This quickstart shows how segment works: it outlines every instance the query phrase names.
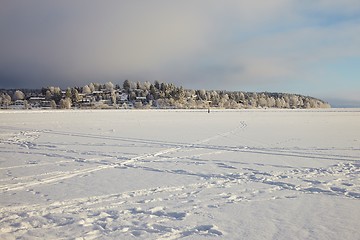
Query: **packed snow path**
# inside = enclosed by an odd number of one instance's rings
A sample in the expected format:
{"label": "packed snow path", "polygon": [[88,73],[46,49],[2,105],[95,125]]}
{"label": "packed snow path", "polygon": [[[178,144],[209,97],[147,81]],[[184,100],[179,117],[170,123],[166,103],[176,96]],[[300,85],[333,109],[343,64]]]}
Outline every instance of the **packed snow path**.
{"label": "packed snow path", "polygon": [[0,111],[0,239],[208,239],[358,239],[360,226],[360,112],[356,110],[330,110],[283,110],[213,111],[209,114],[205,111]]}

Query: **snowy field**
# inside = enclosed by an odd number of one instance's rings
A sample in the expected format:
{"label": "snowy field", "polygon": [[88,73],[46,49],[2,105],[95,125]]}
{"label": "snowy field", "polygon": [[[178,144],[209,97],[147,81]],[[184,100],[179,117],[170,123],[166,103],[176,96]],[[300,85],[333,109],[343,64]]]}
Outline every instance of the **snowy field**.
{"label": "snowy field", "polygon": [[0,239],[270,239],[360,239],[360,109],[328,109],[324,110],[260,110],[214,111],[209,114],[205,111],[108,110],[30,111],[0,111]]}

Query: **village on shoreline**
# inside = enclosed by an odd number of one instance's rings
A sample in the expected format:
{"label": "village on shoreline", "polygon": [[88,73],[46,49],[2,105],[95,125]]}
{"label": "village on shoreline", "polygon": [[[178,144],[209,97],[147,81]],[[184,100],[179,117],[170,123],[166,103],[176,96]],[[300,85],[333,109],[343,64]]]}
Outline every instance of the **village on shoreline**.
{"label": "village on shoreline", "polygon": [[282,93],[227,91],[189,90],[182,87],[178,87],[170,83],[160,83],[158,80],[153,83],[147,82],[142,83],[125,80],[122,85],[114,84],[110,82],[103,84],[91,83],[82,87],[74,87],[63,90],[58,87],[48,87],[40,89],[7,89],[0,90],[0,109],[69,109],[73,108],[78,109],[205,109],[209,108],[230,109],[278,108],[291,109],[330,108],[329,104],[321,100],[312,97],[295,94]]}

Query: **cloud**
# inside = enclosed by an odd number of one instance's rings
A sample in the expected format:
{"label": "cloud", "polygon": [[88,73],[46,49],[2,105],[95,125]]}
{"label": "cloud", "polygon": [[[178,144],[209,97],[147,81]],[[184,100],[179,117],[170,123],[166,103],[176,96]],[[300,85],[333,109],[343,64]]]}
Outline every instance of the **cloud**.
{"label": "cloud", "polygon": [[125,79],[140,80],[161,80],[175,82],[189,88],[228,89],[238,90],[247,88],[258,89],[275,85],[281,92],[282,85],[300,81],[306,84],[316,81],[320,77],[326,77],[323,72],[326,63],[335,59],[360,57],[360,15],[360,4],[354,0],[337,1],[333,0],[301,1],[276,0],[272,1],[213,0],[183,1],[133,1],[129,0],[85,1],[54,1],[36,0],[30,1],[6,0],[0,3],[0,87],[11,85],[10,81],[19,85],[33,86],[37,87],[50,84],[64,86],[86,84],[91,81],[121,81]]}
{"label": "cloud", "polygon": [[[40,5],[36,4],[27,6],[27,8],[13,7],[14,15],[7,15],[1,25],[1,29],[7,37],[1,42],[2,64],[12,62],[41,66],[45,68],[54,68],[55,72],[69,78],[87,78],[114,77],[124,75],[148,74],[152,72],[160,72],[166,63],[180,59],[190,58],[203,48],[209,26],[205,16],[186,5],[163,2],[159,4],[147,2],[140,4],[133,1],[109,1],[105,4],[97,1],[66,1],[56,2],[45,1]],[[26,9],[25,19],[21,19]],[[54,17],[49,15],[54,13]]]}

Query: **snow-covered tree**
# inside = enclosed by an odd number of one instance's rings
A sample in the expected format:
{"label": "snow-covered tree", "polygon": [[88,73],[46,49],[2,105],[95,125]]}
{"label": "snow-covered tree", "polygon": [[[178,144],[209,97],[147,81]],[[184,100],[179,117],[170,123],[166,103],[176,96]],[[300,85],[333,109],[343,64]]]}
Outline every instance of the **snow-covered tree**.
{"label": "snow-covered tree", "polygon": [[311,108],[310,102],[308,98],[306,98],[304,102],[304,108],[309,109]]}
{"label": "snow-covered tree", "polygon": [[160,82],[157,80],[155,80],[154,85],[155,88],[159,90],[160,90]]}
{"label": "snow-covered tree", "polygon": [[93,83],[90,83],[89,86],[91,93],[95,91],[95,87]]}
{"label": "snow-covered tree", "polygon": [[132,89],[136,89],[137,88],[137,84],[134,82],[130,81],[130,88]]}
{"label": "snow-covered tree", "polygon": [[185,92],[185,97],[188,98],[192,98],[196,95],[195,90],[189,90]]}
{"label": "snow-covered tree", "polygon": [[25,94],[21,91],[20,90],[16,90],[13,96],[13,100],[15,101],[19,100],[23,100],[25,98]]}
{"label": "snow-covered tree", "polygon": [[123,88],[128,91],[130,88],[130,81],[129,80],[125,80],[123,83]]}
{"label": "snow-covered tree", "polygon": [[49,90],[51,94],[54,94],[55,88],[54,86],[50,86],[49,88],[48,86],[48,90]]}
{"label": "snow-covered tree", "polygon": [[111,98],[112,104],[116,104],[117,101],[116,100],[117,98],[116,93],[113,89],[111,92]]}
{"label": "snow-covered tree", "polygon": [[[100,91],[102,87],[102,85],[98,83],[93,83],[94,89],[94,91]],[[89,86],[91,89],[91,84]]]}
{"label": "snow-covered tree", "polygon": [[271,108],[275,107],[275,99],[273,97],[269,97],[268,99],[267,97],[267,105],[270,109]]}
{"label": "snow-covered tree", "polygon": [[186,108],[192,109],[196,108],[196,103],[194,99],[193,98],[189,98],[186,102]]}
{"label": "snow-covered tree", "polygon": [[136,89],[140,89],[138,90],[143,89],[143,87],[140,81],[137,81],[136,84]]}
{"label": "snow-covered tree", "polygon": [[258,105],[263,108],[267,107],[267,103],[268,105],[266,98],[264,97],[260,97],[258,101]]}
{"label": "snow-covered tree", "polygon": [[24,100],[24,109],[29,109],[30,108],[29,104],[27,100]]}
{"label": "snow-covered tree", "polygon": [[85,85],[82,89],[82,93],[85,94],[91,94],[91,90],[89,86],[87,85]]}
{"label": "snow-covered tree", "polygon": [[51,100],[50,103],[50,105],[52,109],[56,109],[57,107],[56,102],[53,100]]}
{"label": "snow-covered tree", "polygon": [[144,90],[148,90],[149,92],[151,84],[149,81],[145,81],[143,85],[144,89]]}
{"label": "snow-covered tree", "polygon": [[60,87],[54,87],[54,95],[59,94],[61,94],[61,90]]}
{"label": "snow-covered tree", "polygon": [[229,95],[227,94],[225,94],[221,96],[219,103],[219,107],[222,108],[228,108],[229,104],[228,102],[229,100]]}
{"label": "snow-covered tree", "polygon": [[243,92],[240,92],[239,95],[239,101],[244,102],[245,100],[245,96]]}
{"label": "snow-covered tree", "polygon": [[275,107],[278,108],[283,108],[284,106],[284,102],[285,102],[283,98],[276,98],[275,101]]}
{"label": "snow-covered tree", "polygon": [[203,89],[202,89],[198,91],[199,96],[201,100],[207,100],[206,97],[206,91]]}
{"label": "snow-covered tree", "polygon": [[10,105],[11,103],[11,99],[10,95],[9,95],[6,93],[2,93],[1,96],[0,100],[1,100],[0,104],[6,107]]}
{"label": "snow-covered tree", "polygon": [[303,108],[304,106],[304,104],[303,97],[299,96],[298,99],[298,106],[299,108]]}
{"label": "snow-covered tree", "polygon": [[72,102],[76,103],[80,101],[80,96],[77,89],[73,88],[71,91],[71,98]]}
{"label": "snow-covered tree", "polygon": [[70,109],[72,104],[71,99],[67,97],[68,98],[62,99],[60,101],[60,108],[65,109]]}
{"label": "snow-covered tree", "polygon": [[106,90],[111,91],[114,89],[114,84],[112,82],[109,82],[105,83],[105,86]]}
{"label": "snow-covered tree", "polygon": [[143,106],[142,102],[138,101],[139,102],[135,102],[134,107],[138,109],[141,109]]}
{"label": "snow-covered tree", "polygon": [[45,95],[45,99],[48,100],[52,99],[53,95],[50,90],[47,90]]}
{"label": "snow-covered tree", "polygon": [[298,96],[294,95],[291,95],[289,99],[289,104],[291,108],[297,108],[299,104],[299,100]]}

